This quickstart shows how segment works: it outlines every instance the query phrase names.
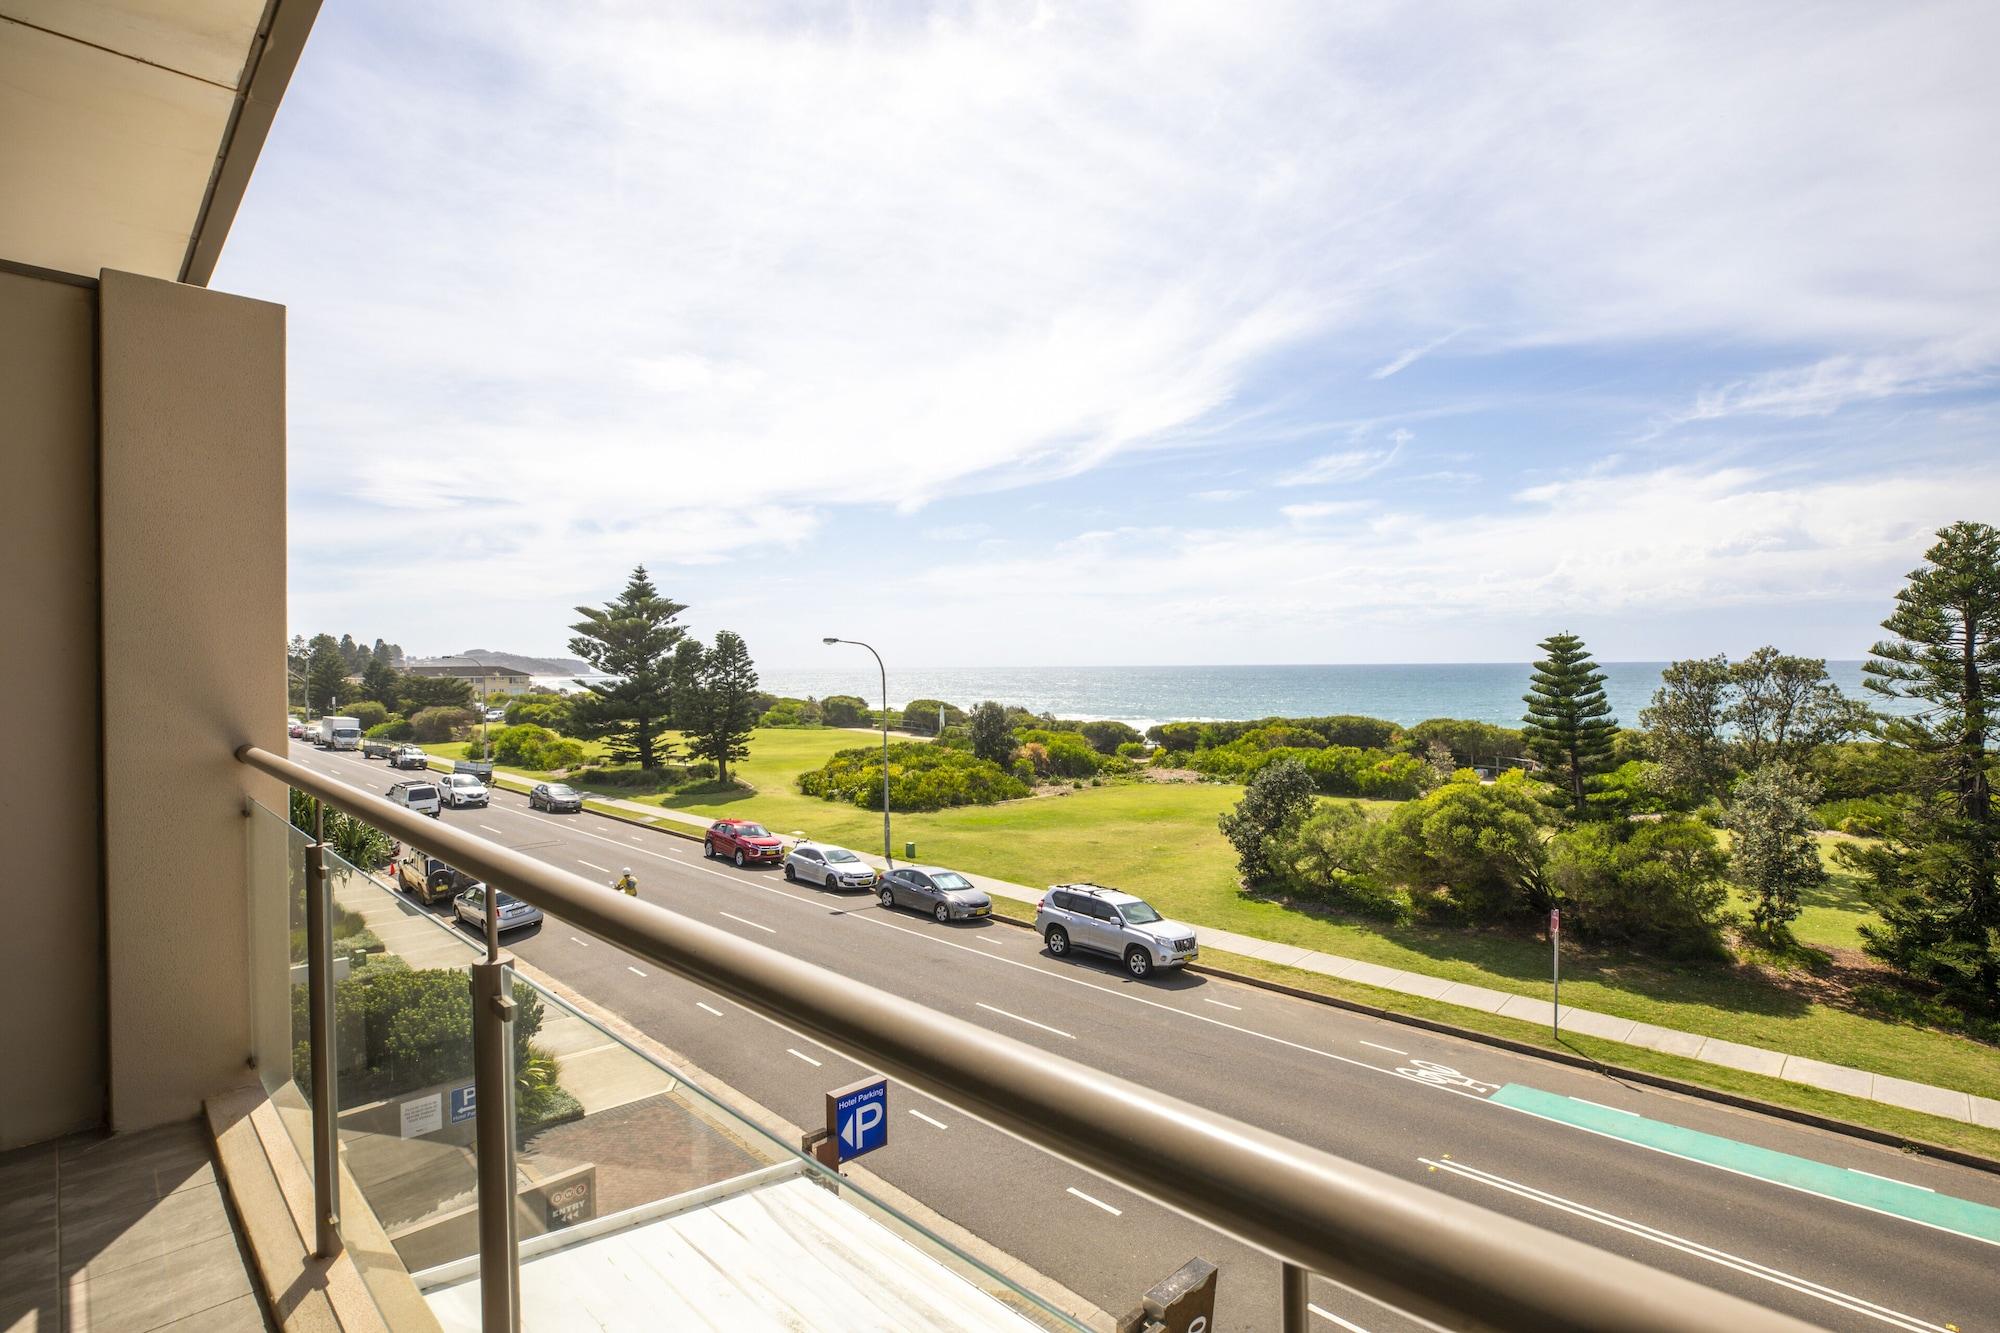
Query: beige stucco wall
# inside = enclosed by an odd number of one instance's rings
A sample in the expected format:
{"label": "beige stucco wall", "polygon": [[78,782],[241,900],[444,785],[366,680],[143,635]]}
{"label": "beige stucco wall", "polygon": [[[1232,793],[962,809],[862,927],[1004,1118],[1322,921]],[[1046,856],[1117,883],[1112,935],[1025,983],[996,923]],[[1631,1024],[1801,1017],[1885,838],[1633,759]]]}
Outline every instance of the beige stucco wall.
{"label": "beige stucco wall", "polygon": [[102,1123],[105,1088],[99,794],[96,411],[93,374],[96,294],[90,288],[0,271],[0,605],[0,713],[16,772],[0,786],[0,1016],[0,1150]]}
{"label": "beige stucco wall", "polygon": [[282,811],[283,787],[253,775],[231,757],[244,741],[284,752],[286,607],[284,310],[277,305],[107,270],[99,288],[99,380],[107,990],[111,1127],[123,1131],[198,1114],[202,1099],[245,1078],[251,1031],[242,801],[247,793]]}

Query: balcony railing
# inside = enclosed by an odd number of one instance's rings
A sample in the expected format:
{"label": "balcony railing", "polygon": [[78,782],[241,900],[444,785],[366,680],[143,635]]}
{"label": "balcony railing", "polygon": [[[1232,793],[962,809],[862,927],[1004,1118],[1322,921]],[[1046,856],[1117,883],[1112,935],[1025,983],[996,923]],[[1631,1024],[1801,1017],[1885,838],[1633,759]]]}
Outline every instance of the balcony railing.
{"label": "balcony railing", "polygon": [[[1280,1260],[1284,1329],[1306,1329],[1306,1275],[1316,1273],[1415,1317],[1454,1329],[1679,1333],[1725,1328],[1745,1333],[1805,1330],[1797,1320],[1346,1160],[934,1011],[914,1016],[907,1001],[568,873],[343,785],[278,755],[245,745],[237,759],[549,913],[575,928],[688,979],[984,1122]],[[513,969],[489,927],[485,958],[471,965],[478,1188],[478,1252],[483,1326],[490,1331],[519,1328],[519,1241],[515,1233],[514,1080],[510,1072]],[[332,1080],[332,971],[320,844],[307,848],[306,896],[314,1176],[323,1248],[337,1243],[338,1196]]]}

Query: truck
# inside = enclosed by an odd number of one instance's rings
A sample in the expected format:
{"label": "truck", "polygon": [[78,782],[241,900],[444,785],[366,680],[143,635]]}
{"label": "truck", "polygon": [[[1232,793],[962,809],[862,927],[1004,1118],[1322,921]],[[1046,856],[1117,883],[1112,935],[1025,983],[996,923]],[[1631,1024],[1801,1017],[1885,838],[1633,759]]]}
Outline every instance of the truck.
{"label": "truck", "polygon": [[354,750],[359,748],[363,735],[357,718],[345,716],[324,716],[317,720],[313,734],[313,742],[316,748],[336,750]]}

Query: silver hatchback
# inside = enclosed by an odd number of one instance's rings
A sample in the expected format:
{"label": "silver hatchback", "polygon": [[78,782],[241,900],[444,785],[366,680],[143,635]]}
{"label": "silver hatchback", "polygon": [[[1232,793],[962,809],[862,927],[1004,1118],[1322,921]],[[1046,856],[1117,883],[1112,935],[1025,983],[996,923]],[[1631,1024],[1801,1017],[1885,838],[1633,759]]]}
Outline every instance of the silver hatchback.
{"label": "silver hatchback", "polygon": [[1151,905],[1135,895],[1093,884],[1055,884],[1037,905],[1036,926],[1050,953],[1061,958],[1077,948],[1120,958],[1131,975],[1143,979],[1160,967],[1179,967],[1199,957],[1194,927],[1162,917]]}
{"label": "silver hatchback", "polygon": [[988,916],[991,912],[991,899],[958,872],[934,866],[905,866],[886,872],[876,890],[882,907],[908,906],[931,915],[940,923]]}

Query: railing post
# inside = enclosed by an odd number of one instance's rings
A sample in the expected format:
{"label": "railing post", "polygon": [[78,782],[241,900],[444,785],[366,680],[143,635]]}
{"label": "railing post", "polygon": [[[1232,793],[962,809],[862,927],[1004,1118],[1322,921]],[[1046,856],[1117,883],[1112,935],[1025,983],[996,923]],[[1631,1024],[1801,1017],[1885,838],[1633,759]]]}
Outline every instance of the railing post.
{"label": "railing post", "polygon": [[1285,1262],[1282,1266],[1281,1289],[1281,1333],[1308,1333],[1309,1321],[1307,1270]]}
{"label": "railing post", "polygon": [[519,1282],[515,1206],[514,1106],[512,1060],[512,1039],[515,1004],[511,986],[512,959],[499,953],[495,885],[487,884],[483,904],[487,957],[470,968],[473,1015],[477,1196],[482,1322],[483,1333],[519,1333]]}
{"label": "railing post", "polygon": [[331,1258],[339,1249],[339,1177],[335,1075],[334,983],[331,950],[331,918],[324,853],[324,808],[321,800],[313,799],[313,836],[306,850],[305,887],[308,1010],[312,1097],[312,1150],[315,1203],[315,1257]]}

